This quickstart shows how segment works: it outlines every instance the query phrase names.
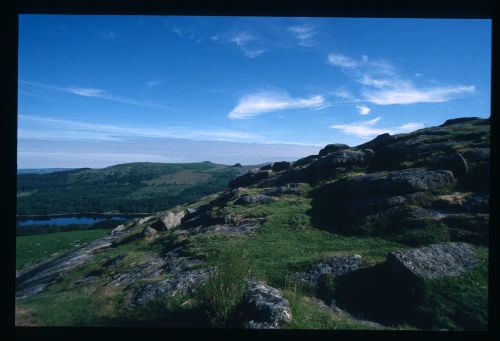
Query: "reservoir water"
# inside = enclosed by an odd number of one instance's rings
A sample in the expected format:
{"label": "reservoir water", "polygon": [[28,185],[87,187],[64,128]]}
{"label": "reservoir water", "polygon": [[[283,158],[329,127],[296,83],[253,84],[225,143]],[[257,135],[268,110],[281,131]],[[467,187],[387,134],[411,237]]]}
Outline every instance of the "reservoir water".
{"label": "reservoir water", "polygon": [[145,215],[69,215],[67,216],[55,216],[31,217],[27,218],[23,217],[18,217],[17,221],[20,226],[47,225],[69,225],[73,224],[90,225],[106,220],[127,220],[135,218],[147,216]]}

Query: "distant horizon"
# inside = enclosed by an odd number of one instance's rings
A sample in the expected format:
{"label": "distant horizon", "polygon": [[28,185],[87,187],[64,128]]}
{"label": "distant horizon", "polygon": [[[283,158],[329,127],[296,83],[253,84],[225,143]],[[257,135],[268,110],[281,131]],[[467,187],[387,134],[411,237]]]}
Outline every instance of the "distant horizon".
{"label": "distant horizon", "polygon": [[277,161],[292,161],[316,153],[327,144],[340,143],[356,146],[385,133],[405,133],[441,124],[448,119],[473,116],[484,118],[490,117],[491,77],[491,19],[424,19],[237,17],[106,15],[22,15],[19,19],[18,138],[18,169],[63,168],[102,168],[118,164],[137,162],[183,163],[208,161],[226,165],[238,163],[251,165]]}

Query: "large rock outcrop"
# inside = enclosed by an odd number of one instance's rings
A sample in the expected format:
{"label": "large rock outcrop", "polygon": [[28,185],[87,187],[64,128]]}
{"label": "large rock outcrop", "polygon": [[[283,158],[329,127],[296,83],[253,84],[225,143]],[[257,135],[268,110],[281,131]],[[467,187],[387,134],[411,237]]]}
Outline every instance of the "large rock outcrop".
{"label": "large rock outcrop", "polygon": [[182,220],[186,214],[185,211],[182,211],[177,213],[170,211],[166,211],[161,217],[160,219],[164,226],[164,228],[168,230],[172,228],[176,227],[181,224]]}
{"label": "large rock outcrop", "polygon": [[247,281],[247,291],[243,303],[243,312],[247,321],[245,325],[246,328],[257,329],[275,329],[292,320],[292,312],[288,301],[283,296],[281,291],[275,288],[271,287],[260,281]]}
{"label": "large rock outcrop", "polygon": [[323,259],[312,264],[303,272],[296,273],[293,278],[306,285],[312,287],[318,287],[320,284],[321,275],[330,274],[334,276],[338,276],[346,274],[356,270],[362,265],[362,257],[359,255],[353,255],[351,256],[337,256]]}
{"label": "large rock outcrop", "polygon": [[462,274],[467,271],[478,267],[481,263],[476,254],[476,248],[471,244],[460,242],[449,242],[451,243],[434,244],[415,249],[396,251],[390,253],[387,257],[387,261],[394,273],[409,277],[427,279],[432,279],[449,276],[457,276]]}

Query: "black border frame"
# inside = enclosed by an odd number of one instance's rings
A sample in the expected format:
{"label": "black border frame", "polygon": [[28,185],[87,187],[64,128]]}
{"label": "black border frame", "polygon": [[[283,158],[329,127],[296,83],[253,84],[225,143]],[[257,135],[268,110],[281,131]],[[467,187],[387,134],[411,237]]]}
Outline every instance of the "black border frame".
{"label": "black border frame", "polygon": [[[499,60],[498,45],[494,43],[498,33],[494,0],[437,0],[433,1],[417,0],[341,0],[337,1],[303,0],[235,0],[231,1],[215,0],[37,0],[9,1],[3,12],[2,29],[2,56],[7,58],[3,65],[3,74],[7,84],[3,103],[4,109],[1,116],[3,160],[0,168],[2,183],[1,191],[5,199],[3,207],[6,214],[7,246],[1,249],[8,255],[9,264],[3,291],[9,303],[8,319],[3,319],[15,332],[17,339],[27,339],[45,337],[65,339],[69,336],[79,339],[94,337],[110,339],[127,337],[138,338],[150,336],[169,337],[196,337],[239,338],[284,337],[291,338],[318,337],[373,338],[408,337],[417,339],[433,336],[448,338],[473,337],[491,337],[497,329],[495,318],[498,312],[497,301],[498,272],[492,261],[499,256],[495,246],[499,234],[493,227],[498,225],[495,209],[499,205],[495,191],[490,192],[490,234],[489,285],[489,330],[485,332],[432,332],[422,331],[414,332],[382,331],[325,331],[283,330],[275,331],[196,329],[99,328],[14,327],[15,281],[13,275],[15,268],[15,230],[7,228],[14,225],[16,208],[15,200],[17,161],[17,114],[18,14],[88,14],[117,15],[167,15],[274,16],[386,18],[439,18],[492,19],[491,114],[499,105],[494,95],[498,82],[495,61]],[[490,114],[492,131],[491,188],[496,188],[494,173],[497,163],[496,116]]]}

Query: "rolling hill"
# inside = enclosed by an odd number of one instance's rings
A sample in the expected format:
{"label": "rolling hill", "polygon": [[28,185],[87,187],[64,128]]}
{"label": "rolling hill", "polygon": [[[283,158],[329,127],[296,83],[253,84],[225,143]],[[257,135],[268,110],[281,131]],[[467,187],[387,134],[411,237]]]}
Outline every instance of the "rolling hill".
{"label": "rolling hill", "polygon": [[150,212],[167,209],[179,204],[195,200],[225,188],[230,180],[254,167],[250,166],[238,167],[203,162],[199,163],[166,164],[160,163],[134,163],[122,164],[100,169],[93,169],[85,168],[54,172],[43,174],[17,174],[17,215],[45,215],[52,214],[98,212],[103,213],[112,212],[117,213]]}

